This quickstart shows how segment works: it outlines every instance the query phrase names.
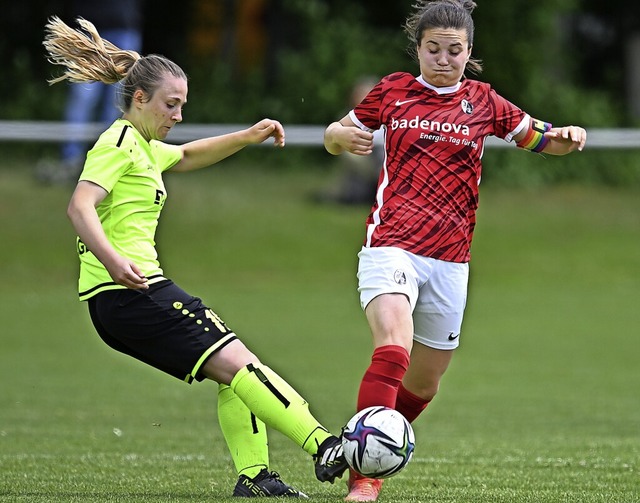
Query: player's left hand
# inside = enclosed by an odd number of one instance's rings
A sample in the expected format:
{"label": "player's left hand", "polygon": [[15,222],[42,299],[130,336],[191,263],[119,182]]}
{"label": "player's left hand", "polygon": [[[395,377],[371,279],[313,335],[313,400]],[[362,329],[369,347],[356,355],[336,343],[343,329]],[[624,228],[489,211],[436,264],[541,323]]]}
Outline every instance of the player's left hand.
{"label": "player's left hand", "polygon": [[575,150],[582,151],[586,143],[587,133],[584,128],[577,126],[565,126],[554,128],[544,134],[547,138],[563,151],[558,153],[568,153]]}
{"label": "player's left hand", "polygon": [[267,138],[272,137],[274,138],[274,146],[279,147],[284,147],[285,143],[285,134],[284,129],[281,123],[275,120],[269,119],[264,119],[250,127],[248,130],[252,143],[263,143]]}

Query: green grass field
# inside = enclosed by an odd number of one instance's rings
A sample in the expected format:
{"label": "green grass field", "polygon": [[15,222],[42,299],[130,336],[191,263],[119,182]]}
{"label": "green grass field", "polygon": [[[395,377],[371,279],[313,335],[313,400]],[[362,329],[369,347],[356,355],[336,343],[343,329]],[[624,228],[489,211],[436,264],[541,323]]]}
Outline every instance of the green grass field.
{"label": "green grass field", "polygon": [[[405,471],[386,483],[380,502],[548,502],[603,503],[640,501],[640,193],[631,191],[578,187],[551,188],[528,191],[484,187],[473,254],[470,296],[461,345],[436,400],[414,425],[417,437],[415,458]],[[0,383],[0,502],[174,502],[227,501],[236,479],[215,418],[216,387],[210,383],[185,385],[113,352],[100,341],[89,322],[85,306],[76,300],[76,263],[74,235],[64,215],[71,188],[36,186],[29,164],[17,161],[0,167]],[[367,208],[316,205],[308,202],[308,194],[327,182],[328,169],[312,168],[257,170],[229,161],[207,172],[168,176],[169,196],[158,237],[166,275],[211,305],[261,358],[287,378],[310,402],[313,413],[336,433],[353,412],[358,383],[370,356],[370,340],[355,288],[356,254],[362,239]],[[271,433],[272,468],[317,501],[342,501],[345,485],[316,483],[308,456],[279,433]]]}

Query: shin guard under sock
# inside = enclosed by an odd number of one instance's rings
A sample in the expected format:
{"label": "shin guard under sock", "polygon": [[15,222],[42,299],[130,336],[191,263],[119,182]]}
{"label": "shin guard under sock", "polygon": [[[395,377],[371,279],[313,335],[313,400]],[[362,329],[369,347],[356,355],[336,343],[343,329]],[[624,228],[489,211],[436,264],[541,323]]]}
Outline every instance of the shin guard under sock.
{"label": "shin guard under sock", "polygon": [[259,363],[248,365],[239,371],[231,382],[231,388],[254,414],[269,426],[279,431],[288,437],[310,454],[316,454],[318,446],[331,435],[314,417],[309,410],[308,404],[289,384],[270,368],[265,365]]}
{"label": "shin guard under sock", "polygon": [[364,375],[360,386],[357,403],[357,411],[368,407],[378,405],[395,408],[397,392],[410,361],[410,356],[406,349],[401,346],[393,345],[387,345],[375,349],[373,353],[371,363]]}
{"label": "shin guard under sock", "polygon": [[399,412],[411,423],[414,421],[427,406],[430,402],[410,392],[401,384],[398,389],[396,403],[394,408]]}
{"label": "shin guard under sock", "polygon": [[218,418],[221,429],[238,474],[252,478],[259,473],[261,469],[269,467],[268,443],[266,425],[253,414],[229,386],[220,384],[218,390]]}

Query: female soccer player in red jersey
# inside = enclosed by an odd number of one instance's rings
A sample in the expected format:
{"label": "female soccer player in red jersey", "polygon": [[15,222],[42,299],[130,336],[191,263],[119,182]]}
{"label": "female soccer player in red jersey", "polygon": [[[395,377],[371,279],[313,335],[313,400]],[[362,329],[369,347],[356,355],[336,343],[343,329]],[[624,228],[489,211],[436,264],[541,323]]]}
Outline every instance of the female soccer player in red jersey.
{"label": "female soccer player in red jersey", "polygon": [[[481,72],[480,62],[471,57],[474,29],[471,13],[477,4],[468,0],[421,0],[404,26],[421,72],[417,77],[407,73],[394,73],[383,78],[355,108],[339,121],[327,126],[324,144],[329,153],[336,155],[346,151],[369,156],[373,147],[373,131],[383,128],[385,157],[372,210],[367,220],[365,243],[359,254],[358,276],[360,297],[373,337],[374,349],[371,362],[361,382],[357,403],[358,410],[375,405],[394,407],[412,422],[434,397],[459,341],[467,290],[470,249],[475,223],[484,143],[487,136],[494,135],[530,151],[558,155],[584,149],[587,131],[577,126],[554,127],[529,115],[502,97],[488,84],[464,78],[464,71]],[[346,501],[375,501],[383,481],[363,478],[351,471]]]}
{"label": "female soccer player in red jersey", "polygon": [[155,232],[167,195],[162,175],[165,171],[184,172],[209,166],[248,146],[273,138],[275,146],[284,147],[285,135],[281,123],[266,118],[247,129],[221,136],[201,139],[178,146],[162,142],[172,127],[182,120],[182,110],[187,100],[187,78],[180,66],[159,55],[140,56],[137,52],[121,50],[102,38],[89,21],[78,20],[83,31],[72,29],[57,18],[52,18],[46,28],[45,47],[52,62],[66,67],[63,75],[51,81],[122,83],[122,115],[100,137],[89,153],[68,208],[68,215],[78,235],[77,247],[80,260],[79,297],[87,301],[91,319],[98,334],[112,348],[189,383],[207,378],[218,383],[218,419],[239,476],[233,495],[242,497],[269,496],[306,497],[303,493],[287,485],[269,467],[266,425],[275,428],[290,438],[315,459],[315,474],[319,480],[332,482],[347,469],[339,438],[329,433],[311,414],[307,403],[287,382],[258,359],[214,311],[167,279],[159,264],[155,247]]}

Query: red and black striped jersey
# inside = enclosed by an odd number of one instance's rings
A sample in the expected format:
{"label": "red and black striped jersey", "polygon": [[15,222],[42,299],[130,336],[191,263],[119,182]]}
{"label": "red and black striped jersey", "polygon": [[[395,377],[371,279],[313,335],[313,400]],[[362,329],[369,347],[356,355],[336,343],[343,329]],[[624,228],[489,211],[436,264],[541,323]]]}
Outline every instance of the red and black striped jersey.
{"label": "red and black striped jersey", "polygon": [[481,177],[481,160],[486,136],[494,135],[508,141],[523,128],[529,115],[496,93],[488,84],[468,79],[451,88],[432,88],[422,78],[406,73],[394,73],[382,79],[350,114],[351,119],[361,128],[372,131],[384,128],[385,157],[379,180],[375,203],[367,220],[366,246],[377,247],[386,246],[399,247],[415,254],[455,262],[468,262],[478,203],[478,187]]}

